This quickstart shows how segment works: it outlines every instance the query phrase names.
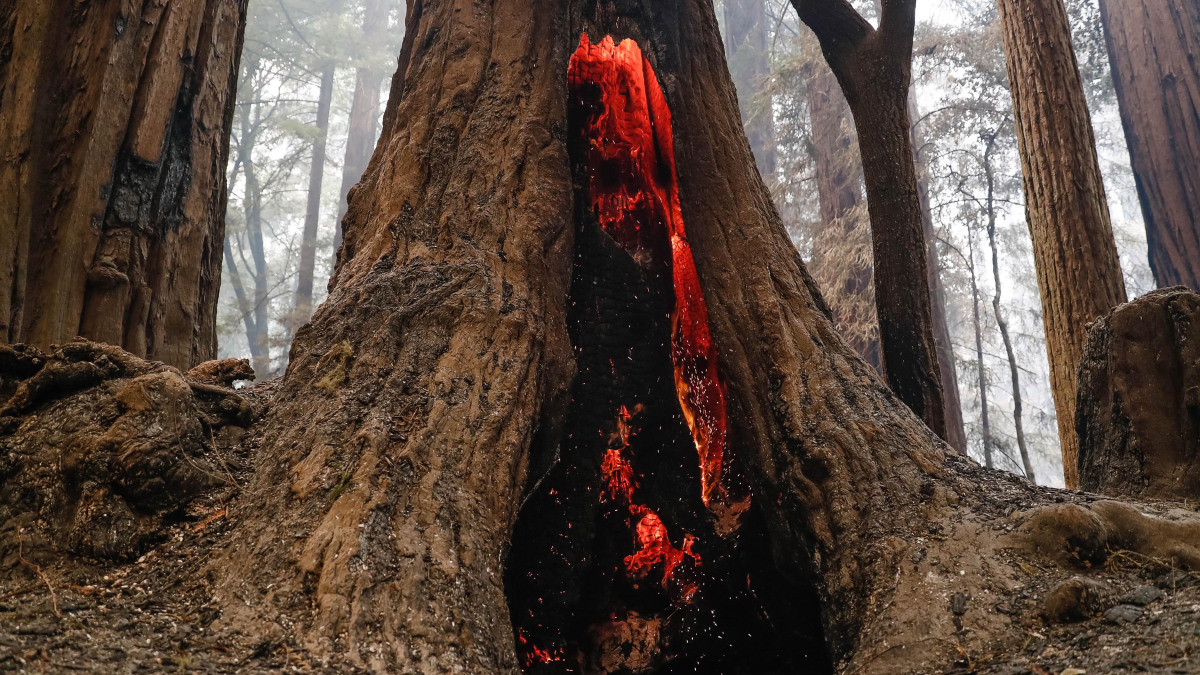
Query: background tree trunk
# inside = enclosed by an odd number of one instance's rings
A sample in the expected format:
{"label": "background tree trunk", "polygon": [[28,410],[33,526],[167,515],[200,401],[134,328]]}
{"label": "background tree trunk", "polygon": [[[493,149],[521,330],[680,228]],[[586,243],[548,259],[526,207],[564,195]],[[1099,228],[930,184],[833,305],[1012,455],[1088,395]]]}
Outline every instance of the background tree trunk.
{"label": "background tree trunk", "polygon": [[984,359],[980,305],[980,294],[974,259],[974,237],[968,232],[968,268],[972,297],[973,319],[972,323],[975,341],[976,363],[980,402],[981,428],[981,441],[985,466],[990,469],[994,467],[993,450],[994,446],[990,425],[988,397],[988,379]]}
{"label": "background tree trunk", "polygon": [[820,209],[821,229],[814,241],[814,249],[810,265],[814,276],[827,296],[835,325],[852,348],[877,371],[881,370],[879,338],[869,248],[863,256],[853,255],[859,248],[852,243],[859,238],[868,242],[870,225],[862,195],[862,169],[850,111],[833,74],[824,63],[812,63],[806,79],[815,175]]}
{"label": "background tree trunk", "polygon": [[0,183],[8,187],[0,201],[0,340],[48,346],[80,335],[121,346],[138,355],[185,367],[216,356],[215,318],[225,214],[225,169],[246,3],[205,0],[127,4],[113,0],[82,4],[52,0],[8,4],[0,12],[0,52],[5,76],[0,85]]}
{"label": "background tree trunk", "polygon": [[923,152],[925,142],[918,123],[919,115],[914,96],[909,96],[909,118],[912,125],[912,138],[924,237],[927,253],[927,268],[934,336],[943,395],[946,429],[945,440],[961,454],[966,455],[967,442],[958,387],[957,366],[947,320],[945,295],[940,273],[941,268],[929,194],[929,167]]}
{"label": "background tree trunk", "polygon": [[296,294],[290,329],[293,331],[311,318],[313,303],[313,281],[323,179],[334,76],[335,72],[333,66],[329,65],[322,71],[317,105],[316,124],[317,135],[313,144],[304,228],[302,235]]}
{"label": "background tree trunk", "polygon": [[[269,283],[262,228],[262,191],[253,154],[260,128],[259,110],[258,106],[241,106],[239,131],[237,164],[243,174],[245,195],[243,200],[248,248],[251,252],[251,262],[241,258],[253,283],[253,295],[248,297],[244,290],[237,260],[232,256],[233,250],[226,238],[226,263],[232,275],[231,281],[238,299],[254,371],[262,378],[270,377],[270,348]],[[259,64],[256,60],[250,60],[244,72],[247,81],[252,81]]]}
{"label": "background tree trunk", "polygon": [[1200,291],[1200,62],[1200,5],[1189,0],[1101,0],[1099,4],[1116,92],[1147,232],[1150,265],[1159,288],[1180,285]]}
{"label": "background tree trunk", "polygon": [[[347,136],[340,190],[340,202],[333,243],[334,261],[342,241],[342,221],[347,209],[349,192],[361,178],[369,162],[379,134],[380,90],[385,73],[364,66],[356,69],[355,86],[349,115]],[[364,0],[363,40],[368,45],[378,44],[380,35],[389,30],[389,17],[393,0]]]}
{"label": "background tree trunk", "polygon": [[1052,385],[1067,487],[1078,485],[1077,460],[1078,441],[1075,431],[1076,370],[1082,352],[1087,324],[1126,299],[1124,282],[1116,250],[1088,112],[1062,0],[998,0],[1026,194],[1026,214],[1031,234],[1042,304]]}
{"label": "background tree trunk", "polygon": [[[985,207],[987,219],[986,230],[991,256],[994,290],[992,301],[993,312],[1004,344],[1010,373],[1013,401],[1013,412],[1015,435],[1024,474],[1032,483],[1036,481],[1025,439],[1023,425],[1023,403],[1021,395],[1019,372],[1015,354],[1007,323],[1001,306],[1002,284],[999,262],[999,249],[996,234],[997,214],[995,192],[995,173],[992,161],[992,154],[995,148],[996,135],[992,134],[988,139],[988,143],[983,157],[983,167],[985,172],[987,188]],[[982,349],[979,356],[982,360]]]}
{"label": "background tree trunk", "polygon": [[745,131],[760,172],[764,177],[775,174],[775,157],[776,147],[773,112],[770,100],[761,100],[771,71],[767,41],[767,18],[764,0],[727,0],[724,4],[726,49],[729,70],[736,88]]}
{"label": "background tree trunk", "polygon": [[876,301],[883,369],[892,391],[940,436],[946,437],[944,403],[932,324],[925,243],[907,108],[915,11],[912,0],[901,0],[884,6],[879,29],[875,29],[844,0],[792,0],[801,19],[814,31],[854,116],[862,159],[872,235]]}

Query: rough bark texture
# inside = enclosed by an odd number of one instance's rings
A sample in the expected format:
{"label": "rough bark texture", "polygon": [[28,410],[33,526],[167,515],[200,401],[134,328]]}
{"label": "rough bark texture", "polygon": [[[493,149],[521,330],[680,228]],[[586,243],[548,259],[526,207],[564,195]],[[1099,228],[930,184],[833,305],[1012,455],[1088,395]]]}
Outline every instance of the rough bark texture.
{"label": "rough bark texture", "polygon": [[1091,325],[1079,372],[1079,394],[1076,423],[1080,439],[1079,471],[1081,488],[1112,495],[1184,500],[1200,499],[1200,297],[1182,286],[1153,292],[1117,308]]}
{"label": "rough bark texture", "polygon": [[570,18],[555,3],[475,3],[469,13],[442,2],[414,3],[380,145],[347,213],[346,235],[329,300],[297,336],[287,373],[266,422],[258,471],[231,546],[215,565],[227,627],[265,631],[280,612],[303,618],[287,628],[306,649],[380,670],[512,672],[516,667],[500,576],[503,553],[520,501],[531,444],[555,444],[573,368],[564,315],[572,257],[571,177],[562,133],[567,58],[581,31],[635,37],[650,57],[672,106],[683,211],[729,388],[734,451],[751,463],[757,501],[781,505],[767,514],[776,567],[798,583],[821,583],[833,653],[847,655],[865,621],[871,589],[889,574],[878,541],[906,521],[903,510],[937,466],[943,449],[837,337],[752,165],[710,4],[696,0],[624,7],[580,6]]}
{"label": "rough bark texture", "polygon": [[1066,485],[1077,486],[1077,438],[1075,432],[1076,369],[1083,347],[1087,324],[1127,299],[1115,245],[1088,112],[1062,0],[998,0],[1023,173],[1028,225],[1031,233],[1038,278]]}
{"label": "rough bark texture", "polygon": [[[160,363],[144,361],[115,347],[76,340],[56,348],[49,356],[27,346],[0,346],[0,518],[0,569],[10,571],[25,559],[45,562],[53,551],[66,551],[82,557],[127,560],[140,556],[160,535],[165,523],[199,494],[220,486],[230,487],[229,471],[216,447],[236,445],[255,414],[251,406],[231,389],[208,383]],[[252,370],[218,367],[226,362],[209,362],[207,370],[224,370],[229,379],[253,379]]]}
{"label": "rough bark texture", "polygon": [[213,357],[216,350],[215,317],[224,229],[226,156],[246,3],[211,0],[76,3],[57,1],[6,3],[0,16],[0,183],[6,186],[0,210],[0,340],[47,346],[81,335],[184,368]]}
{"label": "rough bark texture", "polygon": [[908,98],[915,10],[912,0],[896,0],[884,4],[879,29],[875,29],[844,0],[792,0],[800,17],[816,34],[827,62],[836,76],[855,119],[862,161],[872,233],[876,301],[883,369],[891,389],[936,433],[945,438],[946,432],[943,396],[932,324],[926,253],[908,113]]}
{"label": "rough bark texture", "polygon": [[729,70],[736,88],[746,134],[761,174],[767,176],[774,175],[776,146],[773,113],[770,100],[762,100],[770,68],[767,40],[767,18],[764,0],[728,0],[724,5],[726,52]]}
{"label": "rough bark texture", "polygon": [[1159,287],[1182,285],[1200,291],[1200,5],[1190,0],[1100,0],[1100,8],[1117,96],[1147,231],[1150,265]]}
{"label": "rough bark texture", "polygon": [[[335,262],[342,240],[342,220],[346,212],[351,189],[361,179],[371,157],[379,133],[380,89],[386,73],[366,67],[356,68],[356,77],[347,130],[347,136],[341,181],[339,209],[333,244]],[[391,0],[365,0],[364,5],[363,38],[367,44],[378,44],[380,35],[388,30]]]}

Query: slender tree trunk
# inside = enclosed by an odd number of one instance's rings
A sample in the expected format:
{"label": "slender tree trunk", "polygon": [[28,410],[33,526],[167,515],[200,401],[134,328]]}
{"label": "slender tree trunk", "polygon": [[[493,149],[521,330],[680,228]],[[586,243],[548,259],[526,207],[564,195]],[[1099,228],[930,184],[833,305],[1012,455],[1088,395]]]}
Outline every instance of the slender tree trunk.
{"label": "slender tree trunk", "polygon": [[968,267],[973,307],[973,327],[976,350],[976,361],[981,411],[981,427],[982,445],[985,466],[990,469],[994,468],[993,451],[994,446],[991,433],[989,415],[988,392],[988,380],[985,366],[982,333],[982,325],[980,309],[980,297],[975,270],[973,237],[969,232]]}
{"label": "slender tree trunk", "polygon": [[[334,262],[342,240],[342,221],[348,206],[350,190],[361,178],[366,169],[379,134],[380,90],[385,73],[365,66],[356,69],[356,78],[348,123],[348,128],[340,191],[339,209],[333,244]],[[378,44],[380,36],[389,30],[389,17],[393,0],[364,0],[363,42],[368,45]]]}
{"label": "slender tree trunk", "polygon": [[313,281],[315,270],[315,259],[319,220],[330,111],[335,70],[330,64],[322,71],[318,98],[316,122],[317,135],[313,143],[305,221],[302,237],[295,304],[291,319],[291,330],[308,321],[312,313],[313,303]]}
{"label": "slender tree trunk", "polygon": [[946,441],[961,454],[967,454],[967,443],[957,377],[957,366],[947,320],[945,296],[940,274],[940,262],[929,194],[929,169],[923,153],[924,138],[916,121],[919,117],[914,96],[909,96],[909,117],[913,124],[912,131],[915,165],[917,170],[918,192],[921,208],[923,231],[927,252],[928,278],[934,335],[943,394],[946,425]]}
{"label": "slender tree trunk", "polygon": [[252,357],[257,356],[254,352],[254,338],[257,333],[254,321],[254,314],[235,260],[228,235],[224,244],[224,260],[235,295],[238,310],[242,318],[243,328],[252,352]]}
{"label": "slender tree trunk", "polygon": [[1099,3],[1120,111],[1147,232],[1150,265],[1159,288],[1181,285],[1200,290],[1200,60],[1200,5],[1191,0],[1103,0]]}
{"label": "slender tree trunk", "polygon": [[[868,243],[870,224],[862,197],[862,170],[850,110],[832,72],[822,63],[813,63],[806,78],[816,182],[820,207],[821,229],[814,242],[814,251],[810,264],[814,276],[825,292],[837,327],[849,344],[877,371],[881,369],[879,340],[869,247],[864,256],[854,255],[858,248],[851,243],[859,238]],[[865,256],[865,264],[858,263]]]}
{"label": "slender tree trunk", "polygon": [[771,74],[767,38],[767,18],[764,0],[727,0],[724,4],[726,50],[729,70],[736,88],[745,131],[760,172],[765,176],[774,175],[776,146],[773,113],[770,100],[762,100],[766,81]]}
{"label": "slender tree trunk", "polygon": [[902,0],[884,5],[879,30],[872,27],[844,0],[792,0],[801,19],[813,30],[850,106],[858,133],[872,232],[876,300],[884,374],[893,391],[940,436],[946,437],[944,403],[933,332],[924,235],[907,108],[915,11],[912,0]]}
{"label": "slender tree trunk", "polygon": [[1062,0],[998,0],[1025,187],[1027,219],[1032,239],[1040,291],[1066,485],[1071,488],[1078,484],[1077,458],[1078,444],[1075,428],[1076,372],[1083,347],[1087,324],[1127,299],[1115,245],[1088,112]]}
{"label": "slender tree trunk", "polygon": [[5,186],[0,213],[0,341],[50,345],[81,335],[184,368],[214,356],[216,351],[215,300],[219,287],[225,204],[225,168],[246,1],[188,0],[170,3],[72,2],[50,0],[7,4],[0,12],[0,71],[0,184]]}
{"label": "slender tree trunk", "polygon": [[1001,305],[1002,286],[999,262],[999,250],[996,234],[995,178],[992,156],[995,147],[996,135],[989,136],[983,159],[987,185],[986,209],[987,215],[987,234],[991,255],[994,289],[992,304],[998,327],[1005,347],[1010,373],[1014,406],[1013,414],[1016,439],[1025,476],[1031,481],[1036,483],[1036,478],[1032,466],[1025,439],[1023,427],[1023,404],[1021,395],[1018,365],[1008,327]]}
{"label": "slender tree trunk", "polygon": [[[240,118],[239,164],[245,181],[243,207],[248,244],[254,269],[248,271],[253,281],[254,291],[253,296],[243,315],[248,346],[252,356],[252,366],[259,377],[266,377],[270,374],[269,330],[270,326],[268,273],[262,231],[261,190],[253,154],[259,123],[257,105],[247,104],[242,107]],[[251,79],[258,67],[256,58],[246,65],[246,78]]]}

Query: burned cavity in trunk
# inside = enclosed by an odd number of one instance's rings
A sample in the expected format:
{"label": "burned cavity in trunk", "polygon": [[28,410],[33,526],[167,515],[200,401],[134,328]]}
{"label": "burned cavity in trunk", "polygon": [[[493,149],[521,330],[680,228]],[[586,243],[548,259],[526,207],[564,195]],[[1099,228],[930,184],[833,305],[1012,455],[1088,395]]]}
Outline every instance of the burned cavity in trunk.
{"label": "burned cavity in trunk", "polygon": [[506,564],[505,583],[518,655],[525,673],[719,673],[830,672],[821,634],[815,592],[776,573],[762,521],[731,440],[727,394],[680,208],[669,108],[650,65],[634,41],[591,43],[585,34],[571,60],[568,75],[569,145],[575,189],[575,253],[568,321],[578,367],[562,437],[552,457],[532,457],[532,489],[519,514]]}

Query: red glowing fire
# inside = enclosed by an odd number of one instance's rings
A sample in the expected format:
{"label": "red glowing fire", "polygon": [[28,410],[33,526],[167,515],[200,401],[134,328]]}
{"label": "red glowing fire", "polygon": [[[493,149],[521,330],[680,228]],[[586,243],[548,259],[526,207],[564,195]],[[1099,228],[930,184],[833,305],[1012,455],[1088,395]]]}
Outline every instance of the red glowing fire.
{"label": "red glowing fire", "polygon": [[640,405],[632,412],[625,406],[620,406],[617,418],[617,430],[613,439],[619,447],[608,449],[602,465],[603,482],[601,499],[615,502],[627,507],[632,522],[637,522],[634,531],[639,549],[624,559],[626,571],[630,578],[637,580],[646,579],[660,564],[662,571],[661,582],[665,590],[674,591],[680,601],[688,602],[697,589],[696,583],[677,578],[676,569],[689,558],[695,565],[701,561],[692,549],[696,537],[690,534],[685,535],[682,548],[677,548],[670,542],[668,530],[661,519],[652,509],[634,502],[634,491],[637,487],[632,467],[624,456],[629,452],[631,439],[635,432],[632,422],[635,415],[642,410]]}
{"label": "red glowing fire", "polygon": [[[730,533],[750,501],[727,452],[727,391],[719,375],[717,350],[710,329],[708,312],[683,220],[676,172],[670,110],[651,66],[633,40],[617,43],[609,36],[593,46],[584,34],[568,66],[568,83],[573,115],[577,114],[581,157],[587,169],[587,200],[602,230],[644,270],[655,294],[666,287],[658,284],[669,278],[672,289],[669,350],[678,402],[698,455],[700,496],[720,534]],[[639,480],[651,485],[663,477],[638,473],[636,422],[644,407],[619,405],[615,411],[615,426],[601,460],[600,501],[619,538],[627,528],[632,551],[602,573],[609,579],[620,579],[634,597],[667,603],[664,612],[703,602],[701,552],[714,550],[701,547],[691,532],[672,541],[667,523],[648,503],[660,504],[665,516],[671,508],[649,496]],[[581,656],[563,635],[564,626],[551,626],[538,638],[557,645],[547,650],[536,645],[518,628],[518,649],[525,669],[563,661],[547,668],[551,673]],[[632,625],[645,609],[614,605],[610,620],[600,626]],[[665,406],[649,419],[660,424],[672,416]],[[681,433],[677,421],[668,433]],[[609,360],[615,378],[619,365]]]}
{"label": "red glowing fire", "polygon": [[[599,105],[592,108],[584,130],[588,143],[589,191],[593,209],[604,231],[640,263],[648,265],[655,255],[655,234],[667,233],[675,301],[672,316],[671,354],[679,403],[698,450],[703,503],[737,517],[749,503],[728,496],[722,482],[726,459],[727,425],[726,389],[718,373],[718,355],[708,324],[708,312],[684,226],[677,183],[670,110],[652,68],[634,41],[627,39],[616,45],[610,36],[593,46],[585,33],[569,64],[568,79],[572,94],[599,89]],[[616,470],[618,457],[610,465]]]}
{"label": "red glowing fire", "polygon": [[551,650],[542,649],[528,640],[523,630],[519,630],[517,634],[518,641],[522,648],[522,667],[527,668],[536,663],[540,663],[545,664],[564,660],[563,653],[561,648],[555,648]]}

